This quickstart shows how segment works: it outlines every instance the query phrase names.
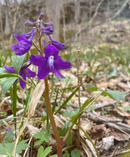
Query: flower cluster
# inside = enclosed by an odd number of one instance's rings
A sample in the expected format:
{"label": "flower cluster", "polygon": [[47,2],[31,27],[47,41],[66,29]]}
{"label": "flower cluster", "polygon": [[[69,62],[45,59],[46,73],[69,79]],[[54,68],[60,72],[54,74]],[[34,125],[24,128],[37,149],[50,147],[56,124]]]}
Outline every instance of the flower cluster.
{"label": "flower cluster", "polygon": [[[18,41],[18,43],[14,44],[12,47],[12,51],[16,52],[16,55],[20,55],[19,56],[23,55],[29,51],[32,45],[34,45],[40,53],[39,55],[31,55],[30,58],[30,63],[27,65],[22,67],[19,74],[25,81],[26,79],[26,77],[33,77],[37,74],[34,72],[33,72],[28,68],[30,64],[32,64],[39,67],[38,68],[37,79],[39,80],[44,78],[51,72],[52,72],[59,77],[64,78],[64,77],[60,72],[60,70],[63,70],[68,69],[72,67],[71,63],[66,61],[62,60],[60,55],[59,54],[59,50],[64,49],[65,47],[65,45],[53,39],[51,35],[53,32],[54,31],[52,22],[45,22],[42,20],[45,15],[44,13],[40,13],[40,15],[38,19],[34,22],[32,22],[28,20],[25,23],[26,26],[32,27],[31,31],[27,33],[20,34],[14,34],[15,37]],[[41,39],[42,33],[43,33],[48,36],[49,40],[50,41],[45,42],[44,40],[44,46],[42,47],[41,43]],[[38,40],[40,48],[36,47],[36,46],[32,41],[35,36],[37,40]],[[14,67],[9,67],[5,66],[3,67],[7,70],[15,73]],[[23,80],[19,79],[21,87],[23,88],[25,87],[25,83]]]}

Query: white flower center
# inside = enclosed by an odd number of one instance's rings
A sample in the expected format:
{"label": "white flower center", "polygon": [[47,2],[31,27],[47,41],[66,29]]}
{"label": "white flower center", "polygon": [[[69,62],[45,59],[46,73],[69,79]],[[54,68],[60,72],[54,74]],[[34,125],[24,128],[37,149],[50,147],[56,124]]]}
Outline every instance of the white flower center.
{"label": "white flower center", "polygon": [[53,66],[54,62],[54,56],[50,56],[48,59],[49,68],[51,69],[55,66]]}

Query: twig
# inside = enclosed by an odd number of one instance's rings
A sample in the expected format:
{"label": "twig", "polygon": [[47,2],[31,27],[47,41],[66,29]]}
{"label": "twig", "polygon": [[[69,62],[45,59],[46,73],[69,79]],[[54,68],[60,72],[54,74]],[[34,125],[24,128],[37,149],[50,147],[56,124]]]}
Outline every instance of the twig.
{"label": "twig", "polygon": [[[25,156],[27,152],[29,147],[27,147],[25,151],[23,156]],[[31,137],[28,143],[29,146],[32,140],[32,137]]]}
{"label": "twig", "polygon": [[[78,83],[78,87],[80,84],[79,71],[79,61],[80,51],[80,47],[78,47],[78,51],[77,60],[77,71]],[[79,126],[77,131],[78,141],[77,146],[79,149],[80,143],[80,129]],[[81,108],[80,97],[80,87],[78,90],[78,102],[80,110],[81,112]],[[78,120],[78,124],[80,127],[80,116]]]}

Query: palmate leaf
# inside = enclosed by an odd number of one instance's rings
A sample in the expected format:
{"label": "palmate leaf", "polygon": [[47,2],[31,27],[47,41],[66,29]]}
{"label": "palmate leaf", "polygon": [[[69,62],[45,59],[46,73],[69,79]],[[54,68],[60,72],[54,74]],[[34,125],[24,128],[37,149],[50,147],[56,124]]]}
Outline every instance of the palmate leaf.
{"label": "palmate leaf", "polygon": [[105,91],[99,88],[95,87],[91,87],[86,90],[89,90],[90,92],[97,91],[102,91],[104,95],[104,96],[108,96],[113,99],[122,99],[123,100],[124,99],[124,95],[128,95],[130,93],[120,91],[108,90],[110,91]]}
{"label": "palmate leaf", "polygon": [[[0,144],[0,155],[5,155],[12,156],[13,154],[15,143],[16,142],[11,142],[13,143]],[[24,150],[28,147],[29,147],[27,143],[25,143],[29,140],[21,140],[23,141],[19,142],[16,148],[16,153],[22,153],[22,150]]]}
{"label": "palmate leaf", "polygon": [[11,57],[13,66],[17,74],[18,73],[19,73],[21,67],[23,63],[25,56],[26,55],[21,55],[23,56],[13,56]]}
{"label": "palmate leaf", "polygon": [[22,150],[24,150],[28,147],[30,146],[26,143],[28,140],[23,140],[19,142],[16,148],[16,153],[19,153],[17,154],[22,153]]}
{"label": "palmate leaf", "polygon": [[[44,150],[43,146],[42,146],[38,149],[38,153],[37,157],[45,157],[52,151],[52,147],[48,147]],[[57,155],[51,155],[53,156],[49,156],[52,157],[57,157]]]}
{"label": "palmate leaf", "polygon": [[7,151],[5,147],[0,143],[0,155],[7,155]]}
{"label": "palmate leaf", "polygon": [[45,141],[47,144],[49,141],[49,137],[51,137],[52,131],[46,131],[45,133],[43,129],[41,129],[40,132],[37,133],[32,136],[40,140],[36,141],[34,146],[40,145],[41,143]]}
{"label": "palmate leaf", "polygon": [[11,78],[7,78],[3,81],[5,82],[0,84],[4,84],[3,85],[1,90],[2,94],[5,94],[14,82],[16,81],[17,77],[9,77]]}
{"label": "palmate leaf", "polygon": [[8,130],[7,132],[2,143],[3,144],[10,142],[11,142],[11,141],[15,136],[15,135],[12,130],[10,133]]}

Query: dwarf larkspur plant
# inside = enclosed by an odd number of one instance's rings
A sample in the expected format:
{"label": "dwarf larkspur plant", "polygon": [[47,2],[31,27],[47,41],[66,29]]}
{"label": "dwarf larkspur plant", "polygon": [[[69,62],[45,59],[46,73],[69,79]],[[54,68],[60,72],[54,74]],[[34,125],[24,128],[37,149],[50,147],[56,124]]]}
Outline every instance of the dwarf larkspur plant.
{"label": "dwarf larkspur plant", "polygon": [[[104,96],[108,96],[114,99],[118,98],[123,99],[123,95],[128,94],[124,92],[112,91],[104,91],[95,87],[87,89],[90,91],[100,91],[99,95],[95,98],[88,98],[82,106],[81,108],[76,110],[77,111],[65,112],[62,115],[67,116],[71,119],[61,128],[57,128],[54,120],[53,115],[59,113],[61,109],[65,107],[69,101],[75,94],[79,89],[80,87],[85,81],[80,84],[69,96],[55,112],[55,105],[53,108],[53,112],[51,108],[49,96],[49,92],[48,77],[49,73],[53,73],[60,78],[65,78],[65,76],[61,74],[60,70],[70,69],[72,66],[70,62],[62,60],[60,54],[60,50],[64,49],[65,45],[54,39],[51,36],[54,30],[52,22],[47,22],[43,21],[44,13],[40,13],[38,19],[34,22],[27,20],[25,23],[26,26],[31,27],[31,30],[29,32],[20,34],[13,34],[18,41],[18,43],[12,45],[12,49],[16,54],[17,57],[12,56],[12,64],[10,67],[6,65],[2,68],[0,68],[0,73],[1,85],[3,85],[1,90],[4,95],[10,87],[10,93],[13,102],[12,104],[14,120],[16,123],[16,116],[17,84],[20,83],[20,86],[24,89],[26,89],[26,83],[31,87],[28,93],[28,96],[26,106],[24,109],[24,117],[28,109],[29,99],[31,97],[32,89],[36,90],[36,84],[33,80],[34,77],[37,76],[37,82],[42,79],[44,79],[45,85],[45,91],[43,95],[45,100],[46,108],[48,113],[47,116],[43,116],[41,120],[43,122],[48,118],[50,118],[50,121],[53,131],[57,144],[57,150],[58,157],[62,157],[62,147],[65,142],[68,145],[72,144],[72,135],[71,131],[75,123],[81,129],[93,145],[96,151],[98,156],[99,156],[98,152],[90,137],[80,126],[77,122],[78,118],[93,104],[102,93]],[[49,130],[48,124],[45,133],[43,129],[32,137],[34,137],[39,139],[35,145],[40,145],[45,142],[48,143],[51,136],[51,132]],[[1,145],[1,150],[3,155],[8,155],[8,156],[13,154],[13,150],[12,150],[15,146],[15,142],[11,143],[12,149],[10,149],[9,143]],[[19,153],[27,147],[26,141],[21,141],[17,146],[14,152]],[[44,150],[41,146],[38,151],[38,156],[44,156],[48,155],[51,151],[51,147],[49,147]],[[32,54],[28,53],[33,44],[38,52],[38,54]],[[71,156],[80,156],[80,152],[76,149],[71,152]],[[38,67],[38,72],[34,72],[29,68],[33,66]],[[46,41],[42,39],[42,35],[48,36],[48,40]],[[40,45],[38,47],[33,41],[34,37]],[[62,140],[61,140],[60,136],[64,136]],[[29,59],[25,60],[25,56]],[[40,94],[37,91],[36,95]],[[23,148],[19,148],[22,146],[23,144]],[[11,88],[11,84],[13,87]],[[29,57],[26,56],[30,55]],[[16,131],[16,124],[15,129]],[[43,45],[42,43],[43,40]],[[9,128],[8,129],[10,132]]]}

